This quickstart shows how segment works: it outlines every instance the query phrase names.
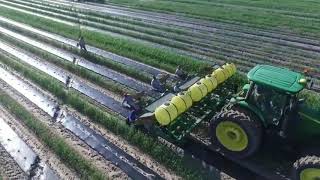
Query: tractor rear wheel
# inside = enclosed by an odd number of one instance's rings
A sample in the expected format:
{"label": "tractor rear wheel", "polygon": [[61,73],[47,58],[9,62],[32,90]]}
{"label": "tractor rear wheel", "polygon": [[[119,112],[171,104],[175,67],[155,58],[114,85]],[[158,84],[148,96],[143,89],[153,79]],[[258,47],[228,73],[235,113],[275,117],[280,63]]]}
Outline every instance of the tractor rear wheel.
{"label": "tractor rear wheel", "polygon": [[296,180],[320,180],[320,157],[314,156],[306,156],[299,159],[294,163],[293,168],[293,179]]}
{"label": "tractor rear wheel", "polygon": [[238,110],[229,109],[221,112],[214,116],[210,124],[211,140],[214,145],[218,147],[222,152],[231,156],[238,159],[247,157],[251,155],[257,151],[261,143],[262,139],[262,126],[255,116],[248,112],[244,110]]}

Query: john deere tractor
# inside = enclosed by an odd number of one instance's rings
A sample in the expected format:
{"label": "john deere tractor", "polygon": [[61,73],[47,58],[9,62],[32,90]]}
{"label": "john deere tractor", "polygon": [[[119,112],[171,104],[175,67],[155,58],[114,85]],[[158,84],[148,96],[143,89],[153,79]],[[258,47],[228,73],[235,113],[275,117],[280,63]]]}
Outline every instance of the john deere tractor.
{"label": "john deere tractor", "polygon": [[[250,83],[245,85],[240,93],[234,98],[218,113],[213,118],[210,123],[211,139],[213,144],[219,147],[222,152],[234,158],[240,159],[247,158],[259,151],[266,139],[272,137],[275,142],[281,140],[295,151],[301,154],[293,165],[293,179],[302,180],[320,180],[320,110],[308,108],[303,99],[299,99],[299,94],[306,86],[307,82],[306,77],[299,73],[283,68],[275,67],[267,65],[258,65],[247,74],[248,79]],[[274,148],[279,146],[274,143]]]}

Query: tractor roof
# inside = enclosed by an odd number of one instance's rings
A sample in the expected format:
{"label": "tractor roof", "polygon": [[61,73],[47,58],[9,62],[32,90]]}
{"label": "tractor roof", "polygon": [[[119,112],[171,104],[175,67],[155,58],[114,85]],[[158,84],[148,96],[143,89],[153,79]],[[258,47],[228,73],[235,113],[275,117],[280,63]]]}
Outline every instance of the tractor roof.
{"label": "tractor roof", "polygon": [[300,80],[305,78],[302,74],[295,72],[285,68],[276,67],[268,65],[258,65],[252,69],[247,75],[248,79],[259,84],[270,86],[277,89],[281,91],[288,92],[294,94],[299,92],[305,87],[305,83],[300,83]]}

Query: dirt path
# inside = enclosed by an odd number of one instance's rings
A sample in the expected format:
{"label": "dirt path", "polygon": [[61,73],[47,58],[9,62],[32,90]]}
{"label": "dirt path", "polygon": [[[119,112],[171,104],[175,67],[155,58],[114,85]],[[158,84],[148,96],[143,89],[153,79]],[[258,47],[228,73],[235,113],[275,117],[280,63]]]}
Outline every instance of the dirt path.
{"label": "dirt path", "polygon": [[10,155],[10,154],[6,152],[5,148],[0,144],[0,176],[4,179],[27,179],[27,177],[26,175],[21,169],[18,165]]}
{"label": "dirt path", "polygon": [[[5,120],[9,126],[13,129],[22,140],[24,140],[39,157],[43,162],[45,162],[56,171],[57,174],[63,179],[72,179],[75,177],[77,177],[76,174],[62,163],[57,156],[41,143],[39,139],[23,124],[21,120],[18,120],[9,113],[5,108],[0,106],[0,116],[2,117],[6,117]],[[1,82],[0,89],[2,89],[2,84]]]}

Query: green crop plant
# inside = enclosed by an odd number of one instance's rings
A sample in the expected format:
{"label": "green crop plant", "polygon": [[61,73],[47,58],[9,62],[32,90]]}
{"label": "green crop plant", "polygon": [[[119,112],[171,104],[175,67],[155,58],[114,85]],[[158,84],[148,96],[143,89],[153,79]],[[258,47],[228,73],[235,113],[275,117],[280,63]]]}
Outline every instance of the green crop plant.
{"label": "green crop plant", "polygon": [[22,30],[22,29],[16,27],[9,24],[0,22],[1,26],[11,29],[19,33],[24,34],[37,40],[42,41],[46,43],[65,50],[70,51],[73,53],[83,57],[92,62],[109,68],[137,79],[143,82],[148,83],[151,81],[151,77],[145,73],[142,72],[135,69],[113,61],[90,53],[83,53],[81,52],[76,48],[60,43],[48,38],[43,37],[31,32]]}
{"label": "green crop plant", "polygon": [[[82,29],[82,36],[86,39],[87,43],[103,49],[109,51],[113,52],[156,67],[164,69],[170,72],[174,72],[177,65],[182,65],[187,71],[192,72],[198,72],[205,68],[209,66],[207,63],[184,56],[180,55],[160,49],[150,47],[142,43],[133,42],[125,39],[112,37],[101,33]],[[7,17],[16,21],[31,25],[34,27],[58,34],[74,39],[78,39],[78,34],[74,32],[78,32],[78,27],[72,26],[67,25],[43,18],[19,12],[12,10],[6,8],[0,7],[0,15]]]}
{"label": "green crop plant", "polygon": [[[274,29],[276,28],[289,33],[295,32],[299,34],[319,37],[319,21],[313,19],[319,18],[319,3],[310,1],[286,0],[280,2],[272,1],[256,1],[244,0],[230,1],[232,0],[214,2],[198,1],[194,0],[190,1],[173,1],[169,0],[159,1],[148,1],[148,2],[137,0],[111,0],[107,3],[114,3],[120,5],[125,5],[145,10],[159,11],[177,13],[182,13],[183,15],[210,20],[217,22],[232,23],[246,26],[250,26],[268,29]],[[307,16],[311,18],[307,22],[306,20]]]}
{"label": "green crop plant", "polygon": [[10,37],[1,35],[0,33],[0,39],[4,40],[11,43],[20,48],[30,52],[54,64],[75,74],[85,79],[104,88],[120,95],[122,95],[125,93],[133,94],[137,92],[133,90],[132,90],[127,87],[120,84],[115,81],[104,78],[102,76],[95,73],[79,66],[75,66],[72,62],[66,61],[58,57],[46,52],[27,44],[20,42],[20,41]]}
{"label": "green crop plant", "polygon": [[105,112],[105,110],[82,99],[80,94],[74,91],[65,91],[63,85],[55,79],[43,73],[36,69],[30,67],[26,64],[17,61],[0,55],[1,62],[12,68],[16,71],[20,73],[25,77],[57,97],[59,101],[71,106],[79,112],[88,117],[94,122],[100,124],[115,134],[123,138],[133,145],[137,147],[145,153],[150,155],[150,156],[176,173],[186,179],[206,179],[205,174],[200,173],[196,167],[187,167],[186,163],[183,158],[176,154],[168,147],[162,144],[158,141],[134,128],[129,126],[122,120],[118,117]]}
{"label": "green crop plant", "polygon": [[[144,22],[138,19],[132,19],[114,16],[93,11],[89,11],[82,9],[76,9],[70,8],[66,6],[60,5],[53,5],[49,3],[41,2],[37,2],[29,1],[29,0],[26,2],[30,2],[41,5],[43,5],[46,7],[41,7],[41,9],[48,10],[56,13],[60,13],[75,17],[78,17],[77,12],[86,16],[81,16],[81,18],[84,19],[95,21],[99,21],[99,22],[108,24],[108,22],[113,23],[115,25],[120,23],[124,25],[123,28],[132,27],[129,25],[136,25],[142,27],[149,28],[155,30],[161,30],[165,32],[171,32],[179,34],[184,34],[192,36],[193,35],[194,37],[194,34],[182,29],[180,29],[173,27],[168,27],[163,25],[155,24],[144,23]],[[64,9],[64,12],[60,11]],[[20,2],[19,2],[21,4],[25,4]],[[96,18],[100,18],[99,20]]]}
{"label": "green crop plant", "polygon": [[8,95],[1,90],[0,91],[0,104],[7,109],[10,113],[14,115],[26,125],[29,129],[33,131],[36,136],[48,147],[67,165],[74,170],[80,175],[81,179],[102,179],[100,180],[106,179],[103,172],[97,169],[92,163],[87,160],[82,156],[62,138],[54,132],[43,123],[37,119],[21,105],[19,104],[13,99]]}
{"label": "green crop plant", "polygon": [[[141,39],[148,41],[165,45],[171,47],[197,52],[192,48],[190,48],[178,42],[170,41],[173,39],[184,43],[198,45],[202,45],[197,42],[189,40],[185,38],[177,36],[178,35],[168,33],[164,33],[158,30],[153,29],[153,30],[143,27],[135,26],[115,21],[105,20],[107,19],[98,18],[90,16],[81,16],[81,18],[89,21],[81,21],[81,25],[86,25],[90,27],[93,27],[115,33],[126,35],[134,38]],[[76,13],[72,13],[58,10],[45,7],[41,8],[42,9],[54,12],[60,14],[56,16],[49,13],[41,11],[37,11],[38,13],[52,16],[75,23],[79,22],[77,19],[73,19],[65,16],[61,16],[60,13],[65,15],[73,17],[77,17]],[[102,24],[90,23],[93,22],[98,22]],[[31,9],[25,8],[21,8],[29,10]],[[204,46],[210,47],[208,44]],[[131,29],[133,31],[127,31]]]}
{"label": "green crop plant", "polygon": [[299,97],[305,100],[305,104],[312,109],[319,111],[320,109],[320,94],[313,91],[307,90],[303,90],[299,95]]}

